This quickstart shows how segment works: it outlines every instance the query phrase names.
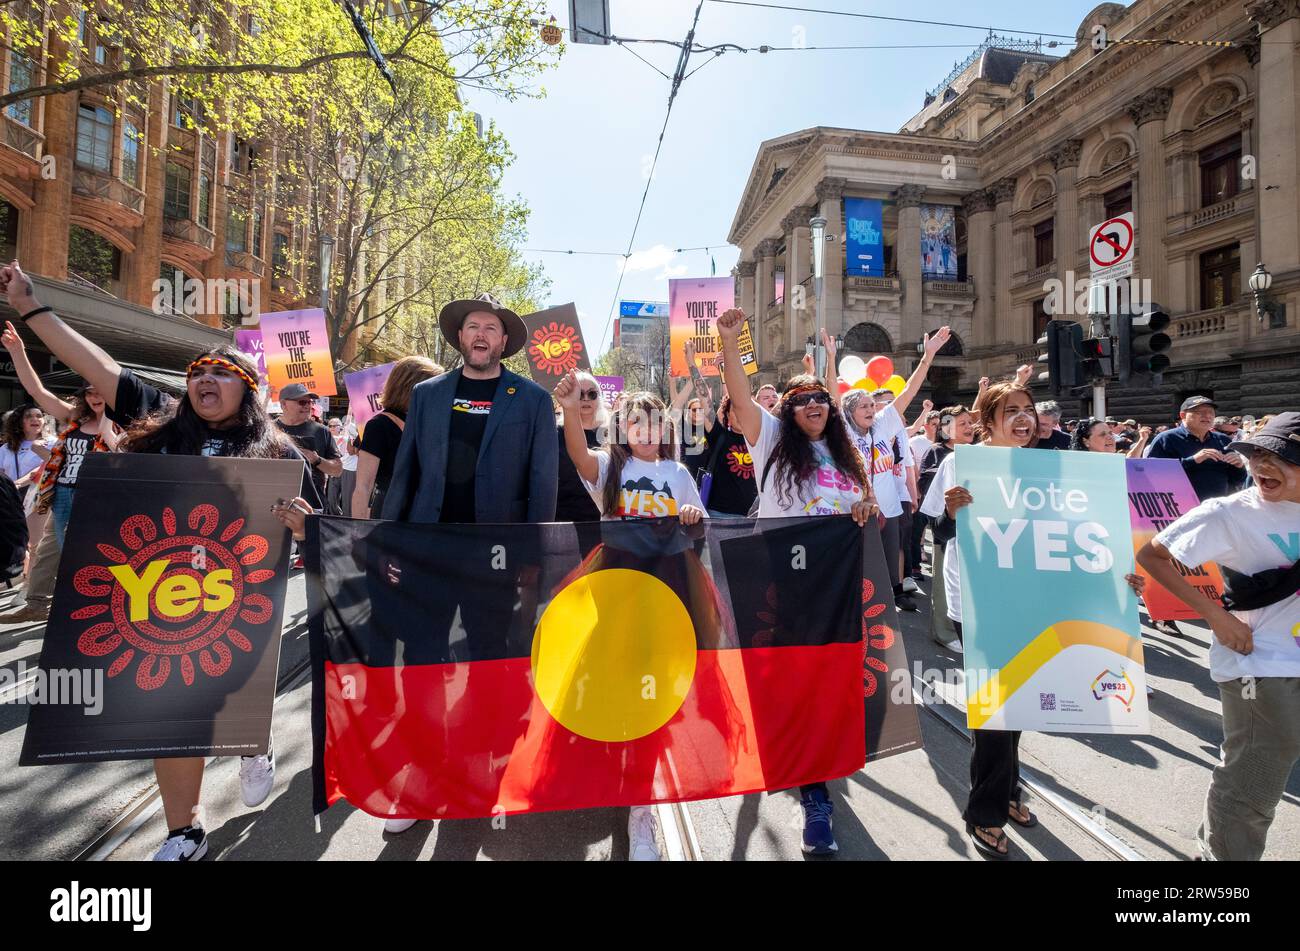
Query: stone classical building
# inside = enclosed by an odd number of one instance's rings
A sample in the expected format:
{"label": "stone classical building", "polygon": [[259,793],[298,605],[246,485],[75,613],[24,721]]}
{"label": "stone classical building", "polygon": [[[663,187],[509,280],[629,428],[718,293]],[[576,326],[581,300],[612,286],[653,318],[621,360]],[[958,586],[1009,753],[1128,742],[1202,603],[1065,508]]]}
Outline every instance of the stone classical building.
{"label": "stone classical building", "polygon": [[[1172,316],[1171,368],[1160,381],[1109,388],[1110,414],[1165,422],[1188,393],[1211,393],[1226,412],[1259,414],[1300,405],[1300,0],[1139,0],[1131,5],[1103,3],[1082,18],[1074,48],[1060,56],[987,44],[896,133],[817,127],[762,142],[728,237],[742,251],[735,271],[738,299],[752,317],[764,383],[794,375],[818,317],[812,289],[809,218],[818,212],[829,222],[823,310],[828,330],[843,337],[843,353],[889,353],[902,374],[914,367],[922,334],[948,323],[957,334],[928,379],[935,402],[972,398],[980,376],[1003,377],[1036,358],[1051,283],[1089,275],[1089,228],[1128,211],[1135,219],[1136,277]],[[845,201],[878,199],[884,258],[869,274],[851,267],[845,252]],[[955,267],[934,268],[924,247],[941,212],[951,213]],[[1272,276],[1273,311],[1259,316],[1247,280],[1261,261]],[[1065,401],[1068,414],[1087,411],[1087,398]],[[1091,41],[1101,28],[1111,42],[1098,52]]]}

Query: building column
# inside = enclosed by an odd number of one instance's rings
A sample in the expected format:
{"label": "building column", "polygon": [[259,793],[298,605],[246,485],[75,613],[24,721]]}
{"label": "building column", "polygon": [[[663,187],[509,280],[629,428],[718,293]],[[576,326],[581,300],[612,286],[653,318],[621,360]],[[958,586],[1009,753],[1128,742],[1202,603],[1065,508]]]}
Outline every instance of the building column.
{"label": "building column", "polygon": [[804,329],[810,316],[815,323],[815,313],[809,314],[810,293],[800,293],[795,290],[812,274],[810,229],[808,223],[813,211],[812,206],[797,206],[780,222],[786,245],[786,263],[784,297],[785,318],[791,335],[807,336]]}
{"label": "building column", "polygon": [[1166,300],[1169,284],[1167,263],[1164,258],[1164,250],[1168,209],[1165,156],[1163,150],[1164,122],[1171,108],[1173,93],[1168,87],[1156,87],[1130,101],[1127,110],[1137,126],[1138,150],[1138,170],[1136,212],[1137,247],[1139,268],[1135,269],[1134,278],[1151,280],[1153,299],[1162,302]]}
{"label": "building column", "polygon": [[995,313],[993,323],[993,343],[998,344],[1017,342],[1016,326],[1011,304],[1011,287],[1014,252],[1011,216],[1012,202],[1016,189],[1016,181],[1012,178],[1005,178],[994,183],[990,190],[995,202],[994,250],[995,258]]}
{"label": "building column", "polygon": [[132,258],[132,280],[128,294],[133,303],[150,308],[154,299],[153,284],[159,277],[162,241],[163,208],[165,197],[165,140],[168,129],[165,91],[162,82],[154,82],[151,87],[148,102],[148,114],[144,132],[146,141],[142,144],[143,183],[142,187],[145,194],[144,219]]}
{"label": "building column", "polygon": [[824,280],[824,312],[826,329],[832,336],[846,332],[848,328],[844,327],[844,224],[842,199],[846,178],[824,178],[816,187],[817,211],[827,220],[826,231],[827,238],[824,250],[825,271]]}
{"label": "building column", "polygon": [[774,258],[777,244],[776,240],[768,238],[759,242],[754,250],[757,261],[757,272],[755,290],[756,322],[754,326],[755,331],[762,331],[766,324],[768,312],[768,305],[773,295],[775,263]]}
{"label": "building column", "polygon": [[1056,173],[1055,219],[1054,228],[1058,276],[1061,281],[1064,294],[1074,296],[1073,279],[1083,275],[1077,269],[1080,243],[1079,238],[1079,206],[1076,183],[1082,143],[1082,139],[1067,139],[1050,150],[1048,154]]}
{"label": "building column", "polygon": [[910,184],[899,187],[895,194],[898,217],[897,243],[895,256],[902,292],[900,308],[899,339],[895,344],[899,349],[910,353],[912,343],[920,341],[923,335],[922,317],[923,304],[920,214],[919,208],[925,191],[924,186]]}
{"label": "building column", "polygon": [[[22,214],[27,220],[19,235],[20,247],[25,249],[22,264],[29,272],[59,280],[66,280],[75,150],[75,130],[78,96],[75,92],[45,97],[43,104],[43,133],[45,137],[41,155],[54,158],[54,177],[47,179],[42,175],[33,180],[34,207]],[[61,61],[67,56],[67,47],[51,30],[47,63]],[[33,111],[41,104],[33,103]]]}
{"label": "building column", "polygon": [[1247,5],[1247,13],[1259,27],[1261,47],[1257,69],[1258,85],[1258,167],[1263,186],[1281,186],[1266,192],[1261,187],[1257,196],[1268,196],[1259,202],[1258,212],[1260,258],[1273,274],[1284,274],[1300,268],[1300,203],[1295,186],[1300,177],[1300,71],[1296,51],[1300,46],[1300,3],[1295,0],[1260,0]]}
{"label": "building column", "polygon": [[761,322],[758,311],[754,305],[755,293],[755,276],[757,268],[755,261],[739,260],[736,266],[735,273],[737,286],[736,291],[736,306],[740,307],[750,317],[751,333],[754,342],[756,359],[761,369],[764,365],[765,357]]}
{"label": "building column", "polygon": [[978,190],[965,196],[962,202],[967,224],[968,260],[968,275],[974,281],[975,297],[972,319],[972,339],[969,346],[979,347],[994,344],[995,270],[993,196],[988,190]]}

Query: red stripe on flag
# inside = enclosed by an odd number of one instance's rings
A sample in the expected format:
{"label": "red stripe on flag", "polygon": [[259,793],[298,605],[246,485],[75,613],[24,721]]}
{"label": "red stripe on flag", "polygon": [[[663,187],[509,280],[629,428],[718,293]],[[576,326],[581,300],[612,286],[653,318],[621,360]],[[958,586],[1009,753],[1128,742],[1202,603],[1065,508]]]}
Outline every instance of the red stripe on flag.
{"label": "red stripe on flag", "polygon": [[847,775],[864,766],[862,645],[850,644],[698,652],[695,679],[681,709],[657,732],[622,744],[595,741],[574,734],[552,718],[533,692],[530,660],[523,658],[442,665],[372,668],[357,664],[325,665],[326,723],[325,779],[329,803],[344,798],[370,814],[383,817],[470,818],[498,814],[693,800],[788,787]]}

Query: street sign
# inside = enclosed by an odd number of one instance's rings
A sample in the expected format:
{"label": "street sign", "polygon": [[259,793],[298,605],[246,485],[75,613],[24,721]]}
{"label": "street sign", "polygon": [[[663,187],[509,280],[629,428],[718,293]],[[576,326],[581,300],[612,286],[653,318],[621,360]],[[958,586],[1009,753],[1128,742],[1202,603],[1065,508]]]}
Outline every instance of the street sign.
{"label": "street sign", "polygon": [[1108,280],[1130,276],[1133,270],[1134,214],[1130,212],[1109,219],[1091,228],[1089,242],[1090,271],[1094,279]]}

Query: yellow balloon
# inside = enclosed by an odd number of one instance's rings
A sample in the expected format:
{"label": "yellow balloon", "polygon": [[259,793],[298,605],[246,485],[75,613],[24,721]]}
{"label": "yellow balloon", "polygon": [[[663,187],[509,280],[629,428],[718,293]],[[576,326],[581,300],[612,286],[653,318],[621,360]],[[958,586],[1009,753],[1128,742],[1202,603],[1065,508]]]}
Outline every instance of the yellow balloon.
{"label": "yellow balloon", "polygon": [[884,382],[883,387],[889,390],[897,397],[906,387],[906,381],[900,376],[896,374]]}
{"label": "yellow balloon", "polygon": [[873,381],[863,378],[852,385],[852,388],[872,392],[878,388]]}

